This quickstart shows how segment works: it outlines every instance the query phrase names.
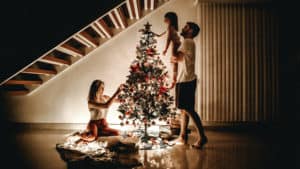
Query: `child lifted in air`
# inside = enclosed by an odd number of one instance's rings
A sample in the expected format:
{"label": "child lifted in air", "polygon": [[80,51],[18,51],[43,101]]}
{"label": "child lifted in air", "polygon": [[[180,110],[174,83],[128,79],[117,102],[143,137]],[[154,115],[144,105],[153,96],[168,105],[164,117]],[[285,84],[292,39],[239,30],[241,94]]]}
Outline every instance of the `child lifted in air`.
{"label": "child lifted in air", "polygon": [[[163,52],[163,56],[164,54],[165,56],[168,49],[171,42],[172,42],[172,56],[174,56],[176,57],[178,53],[178,49],[180,46],[181,45],[180,38],[178,35],[178,18],[176,13],[172,12],[167,12],[164,16],[164,21],[167,25],[167,31],[166,31],[161,34],[154,34],[159,37],[167,33],[167,40],[165,48]],[[178,70],[178,65],[177,63],[173,63],[173,81],[171,87],[172,89],[176,83],[177,72]]]}

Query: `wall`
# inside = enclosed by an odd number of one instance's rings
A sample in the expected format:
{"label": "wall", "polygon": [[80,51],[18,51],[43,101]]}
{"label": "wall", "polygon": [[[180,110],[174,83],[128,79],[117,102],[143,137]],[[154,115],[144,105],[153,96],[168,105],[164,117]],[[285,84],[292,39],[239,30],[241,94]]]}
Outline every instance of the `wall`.
{"label": "wall", "polygon": [[[40,89],[29,96],[11,98],[11,102],[10,119],[15,122],[44,123],[86,123],[89,119],[89,114],[86,100],[90,83],[95,79],[100,79],[106,82],[105,94],[112,95],[119,85],[125,81],[128,74],[129,66],[135,55],[135,48],[139,38],[138,29],[142,28],[144,24],[148,21],[153,25],[153,31],[160,33],[166,29],[162,19],[166,11],[176,11],[180,20],[180,28],[188,20],[195,21],[196,17],[196,8],[193,4],[192,0],[173,0],[161,8],[148,15],[133,26],[127,29],[88,55],[86,59],[83,59],[78,63],[72,66],[62,74],[58,75],[55,79],[44,85]],[[115,110],[118,105],[113,105],[108,117],[109,122],[114,123],[119,123],[117,116],[118,112]],[[158,48],[161,52],[165,41],[162,37],[158,42]],[[169,67],[169,61],[168,56],[162,58]]]}
{"label": "wall", "polygon": [[[240,4],[241,0],[236,3],[204,3],[200,0],[197,7],[193,5],[194,0],[173,0],[146,17],[133,26],[127,29],[93,52],[52,81],[46,84],[33,94],[29,96],[12,98],[11,114],[10,119],[15,122],[48,123],[86,123],[89,119],[89,113],[87,107],[86,99],[90,83],[95,79],[103,79],[106,83],[106,94],[111,95],[115,91],[119,84],[125,81],[129,66],[135,55],[135,47],[139,39],[138,29],[142,28],[144,23],[148,21],[153,24],[153,31],[160,33],[166,29],[163,23],[163,16],[166,11],[177,11],[181,28],[187,20],[197,22],[201,27],[200,36],[195,39],[197,47],[196,68],[198,77],[197,100],[196,108],[204,121],[209,122],[258,122],[278,120],[279,115],[278,70],[278,34],[276,18],[268,4]],[[116,103],[110,110],[108,121],[112,123],[119,123]],[[158,50],[162,51],[165,39],[158,39]],[[170,67],[168,55],[162,59]]]}

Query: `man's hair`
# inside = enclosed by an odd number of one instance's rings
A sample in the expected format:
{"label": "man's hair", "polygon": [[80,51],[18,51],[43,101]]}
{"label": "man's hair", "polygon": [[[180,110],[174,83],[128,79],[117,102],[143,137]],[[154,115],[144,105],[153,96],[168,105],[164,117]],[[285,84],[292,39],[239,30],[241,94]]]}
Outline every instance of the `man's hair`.
{"label": "man's hair", "polygon": [[200,28],[196,23],[192,22],[187,22],[188,26],[189,24],[190,29],[192,29],[192,34],[193,38],[197,36],[199,34],[200,30]]}

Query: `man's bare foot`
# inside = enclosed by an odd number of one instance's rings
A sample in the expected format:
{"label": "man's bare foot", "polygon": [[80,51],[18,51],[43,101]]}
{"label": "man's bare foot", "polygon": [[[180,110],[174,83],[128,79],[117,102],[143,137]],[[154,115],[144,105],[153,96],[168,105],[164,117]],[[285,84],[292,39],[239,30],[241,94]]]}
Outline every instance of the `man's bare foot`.
{"label": "man's bare foot", "polygon": [[178,138],[170,142],[169,141],[169,145],[182,145],[187,144],[187,140],[183,139],[182,137],[178,137]]}
{"label": "man's bare foot", "polygon": [[207,144],[208,140],[206,136],[202,138],[192,145],[193,148],[202,149],[203,149],[205,144]]}

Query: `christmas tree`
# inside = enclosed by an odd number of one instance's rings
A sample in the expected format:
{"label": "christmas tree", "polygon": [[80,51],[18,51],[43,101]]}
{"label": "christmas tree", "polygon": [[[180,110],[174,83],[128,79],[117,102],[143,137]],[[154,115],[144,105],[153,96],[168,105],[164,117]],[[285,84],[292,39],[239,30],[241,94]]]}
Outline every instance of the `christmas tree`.
{"label": "christmas tree", "polygon": [[167,82],[168,76],[167,67],[163,63],[156,50],[156,46],[157,42],[155,38],[155,34],[151,31],[151,26],[148,22],[140,31],[142,35],[136,50],[136,57],[133,61],[130,67],[130,73],[122,91],[118,96],[121,103],[118,109],[122,114],[118,117],[122,120],[121,125],[128,125],[130,124],[136,126],[144,125],[144,137],[148,137],[147,131],[147,127],[155,124],[155,119],[163,120],[169,122],[168,120],[175,115],[175,109],[171,108],[174,100],[170,93]]}

